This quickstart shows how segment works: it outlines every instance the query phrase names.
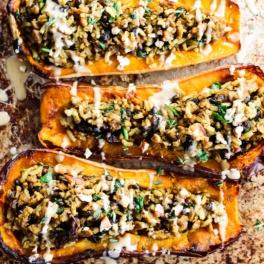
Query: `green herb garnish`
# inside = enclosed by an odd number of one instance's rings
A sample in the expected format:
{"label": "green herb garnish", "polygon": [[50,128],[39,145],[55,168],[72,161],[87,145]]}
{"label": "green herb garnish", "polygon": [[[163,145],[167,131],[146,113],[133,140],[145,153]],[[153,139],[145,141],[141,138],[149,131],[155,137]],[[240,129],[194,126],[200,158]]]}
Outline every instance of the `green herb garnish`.
{"label": "green herb garnish", "polygon": [[57,20],[58,19],[54,19],[51,17],[50,16],[48,22],[46,22],[46,30],[48,30],[50,26],[56,22]]}
{"label": "green herb garnish", "polygon": [[166,120],[169,125],[170,129],[171,128],[175,126],[177,125],[175,124],[177,124],[175,120]]}
{"label": "green herb garnish", "polygon": [[101,213],[101,209],[99,209],[95,211],[93,215],[94,218],[97,219],[100,217]]}
{"label": "green herb garnish", "polygon": [[88,16],[87,20],[88,18],[88,24],[90,25],[94,25],[97,21],[90,16]]}
{"label": "green herb garnish", "polygon": [[41,177],[40,180],[41,182],[48,183],[52,180],[53,173],[54,172],[50,171],[48,172]]}
{"label": "green herb garnish", "polygon": [[49,217],[46,217],[42,218],[42,219],[40,223],[41,224],[45,224],[47,222],[48,218]]}
{"label": "green herb garnish", "polygon": [[180,8],[179,8],[177,9],[176,9],[174,13],[178,16],[176,17],[180,17],[184,12],[184,10]]}
{"label": "green herb garnish", "polygon": [[173,116],[179,117],[179,115],[178,111],[171,106],[172,105],[166,105],[165,103],[165,105],[167,108],[168,109],[175,115]]}
{"label": "green herb garnish", "polygon": [[147,56],[147,52],[139,50],[137,52],[137,56],[141,58],[146,58]]}
{"label": "green herb garnish", "polygon": [[62,207],[58,209],[56,213],[58,214],[62,214],[64,211],[64,207]]}
{"label": "green herb garnish", "polygon": [[217,81],[211,85],[210,88],[213,90],[217,90],[221,89],[221,84]]}
{"label": "green herb garnish", "polygon": [[42,48],[42,51],[45,52],[49,53],[51,50],[47,48]]}
{"label": "green herb garnish", "polygon": [[96,136],[97,141],[98,140],[102,138],[102,134],[98,134],[100,135]]}
{"label": "green herb garnish", "polygon": [[151,13],[150,8],[146,7],[145,10],[146,13],[150,13],[150,11]]}
{"label": "green herb garnish", "polygon": [[109,217],[113,219],[112,220],[114,223],[116,220],[116,213],[113,211],[109,211],[108,214]]}
{"label": "green herb garnish", "polygon": [[122,133],[125,140],[128,140],[129,136],[128,138],[128,132],[125,126],[122,126]]}
{"label": "green herb garnish", "polygon": [[109,107],[104,110],[103,114],[106,114],[113,111],[114,109],[114,104],[111,104]]}
{"label": "green herb garnish", "polygon": [[98,194],[94,193],[93,195],[92,193],[92,201],[95,202],[99,200],[101,200],[101,198]]}
{"label": "green herb garnish", "polygon": [[223,181],[218,181],[220,182],[216,182],[215,185],[219,187],[221,187],[223,185]]}
{"label": "green herb garnish", "polygon": [[123,186],[120,179],[116,179],[115,182],[114,187],[112,193],[114,193],[118,190],[117,189]]}
{"label": "green herb garnish", "polygon": [[117,243],[119,240],[115,238],[111,238],[109,239],[110,243]]}
{"label": "green herb garnish", "polygon": [[135,196],[134,200],[136,204],[135,211],[139,211],[143,209],[144,205],[144,197],[140,196],[136,197]]}
{"label": "green herb garnish", "polygon": [[118,17],[120,14],[120,12],[118,7],[118,3],[116,1],[113,5],[113,7],[116,11]]}
{"label": "green herb garnish", "polygon": [[202,161],[207,161],[208,159],[208,155],[204,150],[200,150],[200,152],[196,155],[199,160]]}
{"label": "green herb garnish", "polygon": [[160,168],[159,169],[158,167],[157,174],[159,177],[162,173],[164,171]]}
{"label": "green herb garnish", "polygon": [[158,185],[162,184],[162,181],[154,181],[155,186],[156,185]]}
{"label": "green herb garnish", "polygon": [[254,229],[255,228],[259,231],[261,231],[264,223],[260,220],[258,218],[257,221],[256,225],[254,225]]}
{"label": "green herb garnish", "polygon": [[129,148],[125,146],[122,146],[124,152],[127,154],[129,150]]}
{"label": "green herb garnish", "polygon": [[20,15],[20,10],[18,9],[15,13],[16,20],[17,19],[19,19]]}
{"label": "green herb garnish", "polygon": [[107,49],[106,48],[106,45],[98,40],[98,42],[100,46],[102,49],[103,50]]}

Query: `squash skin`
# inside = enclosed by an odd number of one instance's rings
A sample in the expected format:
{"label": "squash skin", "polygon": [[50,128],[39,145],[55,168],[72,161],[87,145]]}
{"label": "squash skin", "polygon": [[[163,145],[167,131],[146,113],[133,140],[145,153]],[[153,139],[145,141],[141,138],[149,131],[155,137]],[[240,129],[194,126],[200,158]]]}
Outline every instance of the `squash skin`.
{"label": "squash skin", "polygon": [[[84,173],[103,173],[106,168],[114,177],[118,177],[118,172],[122,172],[122,178],[128,179],[132,177],[139,181],[139,185],[144,188],[148,188],[150,183],[150,178],[148,174],[154,172],[150,170],[142,170],[134,171],[114,168],[107,165],[104,169],[99,162],[97,163],[54,151],[42,149],[30,150],[18,154],[15,158],[5,165],[0,173],[0,182],[2,186],[0,197],[0,246],[2,250],[15,258],[24,262],[29,263],[29,253],[22,249],[20,243],[16,239],[12,232],[7,231],[3,226],[5,222],[6,192],[11,188],[21,169],[31,166],[36,163],[41,162],[51,165],[57,164],[56,155],[64,155],[64,159],[60,163],[64,164],[79,165],[85,168]],[[171,254],[200,257],[208,254],[220,249],[236,240],[239,236],[241,232],[241,226],[238,211],[237,197],[238,195],[238,184],[225,182],[222,187],[224,198],[223,202],[226,208],[228,219],[228,225],[226,229],[226,240],[222,243],[219,236],[211,233],[205,229],[200,229],[192,233],[183,233],[179,239],[168,239],[161,241],[156,240],[146,237],[142,237],[135,235],[130,235],[133,242],[138,244],[137,251],[133,252],[122,250],[121,256],[141,256],[145,253],[141,250],[150,250],[154,242],[160,247],[171,250]],[[82,239],[72,246],[70,251],[68,248],[51,251],[54,256],[52,263],[68,263],[89,257],[100,257],[107,248],[103,247],[102,243],[96,244],[84,239]],[[164,175],[160,176],[155,175],[153,180],[158,179],[162,179],[162,184],[158,187],[168,188],[177,185],[181,186],[192,192],[205,189],[209,192],[212,198],[220,200],[220,195],[219,188],[211,181],[200,178],[195,179],[185,178],[176,178]],[[46,263],[40,259],[33,263]],[[232,200],[227,200],[232,194]],[[156,253],[161,254],[160,250]]]}
{"label": "squash skin", "polygon": [[[238,5],[231,0],[227,0],[226,3],[225,16],[228,28],[229,27],[233,29],[224,36],[212,44],[212,51],[207,55],[203,55],[199,52],[191,51],[177,51],[173,53],[177,59],[170,65],[165,65],[159,62],[159,57],[155,58],[152,64],[156,67],[149,67],[145,59],[129,55],[123,56],[130,59],[130,65],[126,66],[124,70],[117,70],[118,63],[117,59],[113,57],[111,66],[102,59],[99,60],[90,65],[86,64],[84,69],[77,73],[72,69],[60,68],[41,62],[36,62],[33,58],[27,46],[24,42],[21,44],[20,55],[24,56],[30,63],[34,72],[44,78],[56,79],[61,78],[69,78],[81,76],[119,75],[120,74],[139,74],[148,72],[165,70],[183,67],[226,58],[231,56],[237,53],[241,47],[240,40],[234,36],[238,36],[240,31],[240,11]],[[20,0],[10,0],[7,6],[11,30],[14,40],[17,40],[20,36],[18,25],[15,19],[15,14],[20,4]],[[195,0],[179,0],[176,6],[184,6],[190,9],[194,6]],[[211,1],[206,0],[202,0],[202,8],[210,12],[210,7]],[[153,8],[158,5],[158,1],[154,0],[149,6]],[[139,4],[134,1],[130,1],[131,6],[136,6]]]}
{"label": "squash skin", "polygon": [[[138,146],[134,146],[129,149],[129,155],[124,154],[121,144],[117,143],[111,144],[107,142],[100,151],[96,138],[91,136],[88,140],[84,141],[77,140],[69,143],[65,150],[80,156],[85,152],[88,147],[95,155],[90,158],[101,159],[100,152],[104,152],[106,156],[106,163],[120,167],[133,168],[156,168],[160,167],[178,173],[202,177],[221,178],[221,168],[220,164],[211,159],[206,162],[196,164],[192,172],[184,170],[182,164],[178,164],[176,157],[178,152],[170,149],[161,149],[151,145],[143,155]],[[43,86],[44,91],[40,109],[42,128],[39,134],[39,139],[43,146],[49,148],[61,148],[67,130],[59,123],[59,117],[63,110],[70,100],[70,83],[60,84],[48,83]],[[217,81],[223,82],[231,80],[235,77],[230,74],[230,66],[224,66],[213,70],[191,76],[173,80],[169,83],[177,83],[181,89],[187,94],[195,91],[197,92]],[[263,154],[264,140],[258,146],[249,150],[249,151],[234,158],[229,161],[230,167],[239,170],[246,178],[252,175],[263,169],[262,152]],[[241,70],[245,70],[247,76],[256,75],[258,84],[264,85],[264,75],[260,68],[250,65],[248,66],[236,65],[235,76]],[[146,85],[136,86],[137,97],[143,100],[155,93],[159,91],[162,84],[155,85]],[[102,100],[107,100],[113,96],[118,98],[125,94],[126,89],[121,87],[112,87],[108,86],[100,89]],[[78,84],[78,95],[82,97],[93,97],[93,89],[91,85],[83,84]],[[139,158],[144,160],[139,163]]]}

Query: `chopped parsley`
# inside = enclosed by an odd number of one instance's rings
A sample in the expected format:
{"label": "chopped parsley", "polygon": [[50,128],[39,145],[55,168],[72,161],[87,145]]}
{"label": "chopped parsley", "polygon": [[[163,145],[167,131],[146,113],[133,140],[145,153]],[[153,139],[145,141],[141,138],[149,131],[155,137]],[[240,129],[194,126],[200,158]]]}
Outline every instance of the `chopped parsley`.
{"label": "chopped parsley", "polygon": [[164,171],[160,168],[159,169],[158,167],[157,174],[159,177],[162,173]]}
{"label": "chopped parsley", "polygon": [[146,58],[147,56],[147,52],[139,50],[137,52],[137,56],[141,58]]}
{"label": "chopped parsley", "polygon": [[220,182],[216,182],[215,185],[219,187],[221,187],[223,185],[223,181],[218,181]]}
{"label": "chopped parsley", "polygon": [[49,53],[51,50],[47,48],[42,48],[42,51],[45,52]]}
{"label": "chopped parsley", "polygon": [[92,193],[92,201],[95,202],[99,200],[101,200],[101,198],[98,194],[94,193],[93,195]]}
{"label": "chopped parsley", "polygon": [[217,81],[211,85],[210,88],[213,90],[220,90],[221,88],[221,84]]}
{"label": "chopped parsley", "polygon": [[264,224],[261,220],[257,219],[257,223],[254,225],[254,229],[255,228],[259,231],[261,231],[263,227],[263,223]]}
{"label": "chopped parsley", "polygon": [[94,25],[97,21],[90,16],[88,16],[87,20],[88,18],[88,24],[90,25]]}
{"label": "chopped parsley", "polygon": [[217,112],[212,112],[212,116],[217,120],[223,123],[230,123],[233,121],[231,120],[226,120],[225,117],[227,109],[227,106],[220,104],[218,106],[218,112],[216,113]]}
{"label": "chopped parsley", "polygon": [[119,240],[116,238],[111,238],[109,239],[110,243],[117,243]]}
{"label": "chopped parsley", "polygon": [[166,105],[165,103],[165,105],[167,108],[168,109],[175,115],[173,116],[179,117],[179,114],[177,110],[170,105]]}
{"label": "chopped parsley", "polygon": [[139,211],[143,209],[144,205],[144,198],[143,196],[139,196],[134,198],[134,202],[136,203],[135,210],[135,211]]}
{"label": "chopped parsley", "polygon": [[62,214],[64,211],[64,207],[62,207],[58,209],[56,213],[58,214]]}
{"label": "chopped parsley", "polygon": [[47,222],[48,218],[49,217],[46,217],[42,218],[42,219],[40,223],[41,224],[45,224]]}
{"label": "chopped parsley", "polygon": [[53,173],[54,172],[50,171],[48,172],[41,177],[40,180],[40,181],[44,183],[49,183],[52,179]]}
{"label": "chopped parsley", "polygon": [[162,181],[154,181],[155,186],[156,185],[158,185],[162,184]]}
{"label": "chopped parsley", "polygon": [[176,127],[176,123],[177,124],[175,120],[169,120],[171,119],[167,120],[168,125],[169,123],[170,128],[174,127],[175,125]]}
{"label": "chopped parsley", "polygon": [[98,42],[100,46],[102,49],[103,50],[107,49],[106,48],[106,45],[98,40]]}
{"label": "chopped parsley", "polygon": [[118,190],[117,189],[123,186],[123,184],[122,184],[120,179],[116,179],[115,182],[114,187],[112,193],[114,193]]}
{"label": "chopped parsley", "polygon": [[97,219],[100,217],[101,213],[101,209],[99,209],[95,211],[93,215],[94,218]]}
{"label": "chopped parsley", "polygon": [[208,155],[204,150],[200,150],[200,152],[195,156],[201,161],[207,161],[208,159]]}
{"label": "chopped parsley", "polygon": [[109,210],[108,215],[112,220],[114,223],[116,220],[116,213],[114,211],[110,211]]}
{"label": "chopped parsley", "polygon": [[102,114],[106,114],[113,111],[114,109],[114,104],[112,104],[102,112],[104,113]]}
{"label": "chopped parsley", "polygon": [[127,154],[129,150],[129,148],[125,146],[122,146],[124,152]]}

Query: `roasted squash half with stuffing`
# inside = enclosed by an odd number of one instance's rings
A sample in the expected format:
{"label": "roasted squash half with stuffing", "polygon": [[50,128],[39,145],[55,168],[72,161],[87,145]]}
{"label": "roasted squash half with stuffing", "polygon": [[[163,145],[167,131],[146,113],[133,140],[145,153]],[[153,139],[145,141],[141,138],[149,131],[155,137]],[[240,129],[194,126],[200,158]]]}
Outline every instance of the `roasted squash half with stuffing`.
{"label": "roasted squash half with stuffing", "polygon": [[193,179],[172,177],[168,175],[161,175],[155,171],[149,170],[131,170],[119,169],[50,150],[30,150],[18,155],[3,168],[0,174],[1,187],[0,204],[0,247],[7,253],[19,260],[32,263],[61,263],[72,262],[88,257],[107,255],[113,258],[121,256],[138,256],[146,254],[176,254],[194,256],[203,256],[217,249],[221,249],[236,239],[241,231],[237,202],[238,186],[233,183],[224,182],[223,184],[200,178]]}
{"label": "roasted squash half with stuffing", "polygon": [[131,85],[127,88],[119,87],[97,87],[85,84],[72,83],[46,84],[41,104],[41,121],[43,125],[38,137],[44,146],[50,148],[62,148],[78,155],[85,154],[87,158],[92,154],[96,154],[95,158],[100,158],[116,166],[135,168],[162,168],[190,175],[239,179],[241,172],[246,176],[252,175],[263,168],[262,161],[264,126],[263,100],[264,86],[264,75],[258,67],[237,65],[223,67],[196,75],[164,82],[157,85],[145,85],[137,86]]}
{"label": "roasted squash half with stuffing", "polygon": [[156,0],[128,1],[90,1],[86,0],[78,1],[54,1],[50,0],[40,1],[32,1],[10,0],[8,7],[12,32],[15,40],[14,44],[15,52],[26,56],[32,65],[34,72],[49,78],[60,78],[90,75],[102,75],[140,73],[176,68],[224,58],[235,54],[240,49],[240,14],[238,6],[232,0],[198,0],[160,1]]}

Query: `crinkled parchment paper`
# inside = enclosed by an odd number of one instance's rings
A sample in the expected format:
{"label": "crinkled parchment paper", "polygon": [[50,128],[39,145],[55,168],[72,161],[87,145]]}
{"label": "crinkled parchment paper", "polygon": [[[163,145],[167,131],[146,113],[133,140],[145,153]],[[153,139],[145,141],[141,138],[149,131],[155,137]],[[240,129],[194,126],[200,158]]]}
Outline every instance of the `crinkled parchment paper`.
{"label": "crinkled parchment paper", "polygon": [[[25,83],[27,92],[27,96],[25,100],[20,101],[16,98],[13,87],[7,75],[6,66],[6,59],[13,55],[11,35],[8,26],[8,20],[6,12],[6,8],[7,0],[0,0],[0,89],[4,90],[8,96],[8,102],[0,102],[0,111],[5,111],[10,115],[11,119],[9,123],[4,126],[0,126],[0,168],[11,158],[10,149],[15,148],[18,153],[24,150],[32,148],[41,147],[37,138],[37,134],[40,128],[39,117],[39,106],[41,95],[41,85],[47,81],[31,73]],[[217,252],[203,258],[178,257],[169,255],[165,256],[160,256],[133,258],[119,258],[116,263],[154,263],[158,264],[167,263],[218,264],[226,263],[230,264],[234,263],[257,264],[264,263],[264,230],[258,232],[254,227],[258,218],[264,221],[264,176],[260,174],[253,178],[251,182],[243,182],[240,189],[239,202],[239,207],[241,219],[244,226],[244,231],[239,240],[221,252]],[[251,63],[259,66],[264,70],[264,0],[235,0],[241,5],[241,17],[242,43],[244,47],[241,52],[239,58],[244,63]],[[169,79],[196,73],[222,65],[236,63],[235,57],[220,61],[169,71],[130,76],[110,77],[78,78],[78,81],[85,81],[89,83],[93,80],[98,84],[112,84],[127,85],[131,82],[136,84],[149,83],[154,83]],[[13,260],[11,260],[0,251],[0,264],[20,263]],[[254,15],[247,7],[246,2],[255,4],[258,15]],[[104,263],[104,259],[89,259],[78,263]]]}

